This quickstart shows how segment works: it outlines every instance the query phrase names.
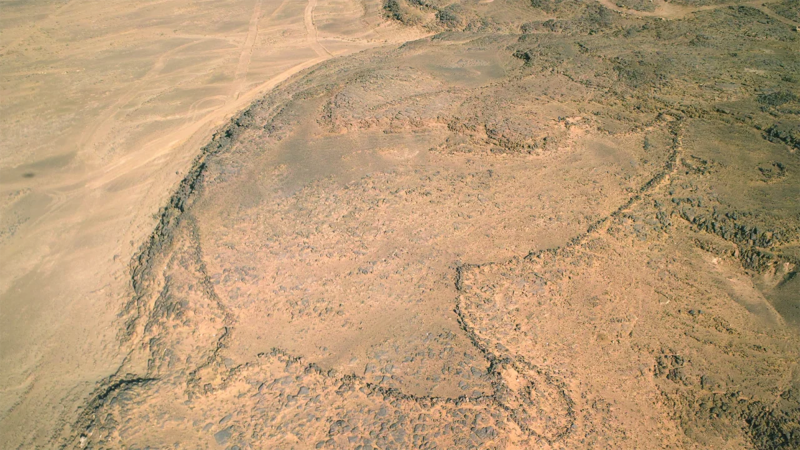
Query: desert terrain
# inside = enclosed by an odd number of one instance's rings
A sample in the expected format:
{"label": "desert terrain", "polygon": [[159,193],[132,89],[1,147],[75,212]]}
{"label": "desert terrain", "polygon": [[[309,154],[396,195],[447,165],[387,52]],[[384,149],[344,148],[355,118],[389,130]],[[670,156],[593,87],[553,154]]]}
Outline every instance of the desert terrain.
{"label": "desert terrain", "polygon": [[85,399],[97,380],[113,372],[124,355],[115,342],[114,323],[121,297],[128,295],[128,263],[156,222],[155,214],[168,197],[199,151],[221,125],[261,95],[297,73],[331,57],[422,35],[383,20],[380,5],[349,2],[319,5],[314,1],[76,2],[1,2],[0,7],[0,137],[0,252],[3,261],[0,276],[0,433],[9,449],[29,442],[49,442],[56,431]]}
{"label": "desert terrain", "polygon": [[800,10],[797,0],[766,2],[697,1],[440,0],[168,2],[150,3],[6,2],[2,4],[0,204],[0,359],[0,429],[4,448],[544,448],[702,448],[787,449],[800,447]]}

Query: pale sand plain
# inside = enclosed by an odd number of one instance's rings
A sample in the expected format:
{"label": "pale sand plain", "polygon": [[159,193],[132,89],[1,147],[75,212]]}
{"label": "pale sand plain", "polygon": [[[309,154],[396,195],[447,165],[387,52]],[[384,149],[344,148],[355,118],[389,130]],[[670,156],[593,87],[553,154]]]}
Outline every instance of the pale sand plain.
{"label": "pale sand plain", "polygon": [[1,2],[0,7],[0,250],[0,428],[6,449],[22,443],[52,443],[96,381],[110,375],[121,360],[112,325],[129,284],[128,264],[135,250],[154,225],[154,216],[204,144],[232,115],[278,84],[321,61],[376,46],[400,42],[423,34],[385,21],[378,2],[295,0],[247,0],[243,1],[88,1]]}

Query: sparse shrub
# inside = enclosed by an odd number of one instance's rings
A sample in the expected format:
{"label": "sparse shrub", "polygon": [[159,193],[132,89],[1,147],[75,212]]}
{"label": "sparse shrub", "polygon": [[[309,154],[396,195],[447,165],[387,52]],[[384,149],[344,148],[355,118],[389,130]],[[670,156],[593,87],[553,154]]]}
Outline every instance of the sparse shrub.
{"label": "sparse shrub", "polygon": [[800,149],[800,124],[777,123],[765,130],[765,138],[771,142],[782,142],[795,148]]}
{"label": "sparse shrub", "polygon": [[780,91],[767,94],[762,94],[758,96],[758,102],[765,105],[770,106],[780,106],[787,103],[797,101],[798,97],[794,93],[787,91]]}
{"label": "sparse shrub", "polygon": [[466,24],[463,8],[457,4],[453,4],[437,12],[437,21],[444,27],[450,29],[462,29]]}
{"label": "sparse shrub", "polygon": [[421,25],[423,22],[423,18],[420,12],[414,9],[407,4],[405,0],[385,0],[384,9],[388,17],[398,21],[406,25],[413,26]]}

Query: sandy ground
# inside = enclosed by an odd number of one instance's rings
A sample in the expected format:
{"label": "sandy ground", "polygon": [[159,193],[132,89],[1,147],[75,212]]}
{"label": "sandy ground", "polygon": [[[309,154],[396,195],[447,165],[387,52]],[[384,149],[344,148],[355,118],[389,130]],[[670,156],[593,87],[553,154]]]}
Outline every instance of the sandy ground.
{"label": "sandy ground", "polygon": [[777,449],[800,446],[800,297],[800,204],[794,201],[800,181],[800,139],[796,0],[741,3],[711,0],[639,1],[479,0],[449,1],[261,0],[166,2],[3,2],[0,24],[0,428],[3,448],[705,448]]}
{"label": "sandy ground", "polygon": [[[0,430],[9,449],[22,442],[45,442],[65,424],[53,421],[53,417],[70,417],[76,403],[119,363],[111,324],[129,282],[126,268],[134,251],[152,227],[153,216],[213,131],[260,95],[299,72],[329,58],[416,36],[382,20],[376,3],[341,2],[334,6],[313,0],[246,0],[242,1],[82,2],[3,2],[0,6],[0,137],[0,253],[3,259],[0,288]],[[315,23],[337,25],[318,32]]]}

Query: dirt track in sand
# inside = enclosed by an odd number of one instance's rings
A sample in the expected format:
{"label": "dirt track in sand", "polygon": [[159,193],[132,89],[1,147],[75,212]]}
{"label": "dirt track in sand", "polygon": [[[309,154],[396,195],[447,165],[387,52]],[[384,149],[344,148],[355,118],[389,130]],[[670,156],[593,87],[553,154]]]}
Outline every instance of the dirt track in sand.
{"label": "dirt track in sand", "polygon": [[597,0],[598,3],[611,10],[636,17],[653,17],[668,20],[680,19],[695,13],[723,8],[743,6],[751,7],[760,11],[769,17],[788,25],[800,27],[800,24],[780,15],[769,9],[770,2],[765,2],[761,0],[746,2],[739,2],[723,3],[699,6],[681,5],[668,2],[664,0],[660,0],[656,2],[656,6],[654,11],[640,11],[619,5],[612,0]]}

